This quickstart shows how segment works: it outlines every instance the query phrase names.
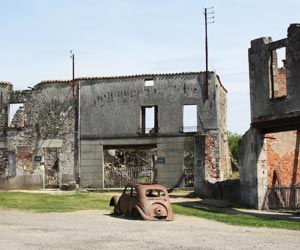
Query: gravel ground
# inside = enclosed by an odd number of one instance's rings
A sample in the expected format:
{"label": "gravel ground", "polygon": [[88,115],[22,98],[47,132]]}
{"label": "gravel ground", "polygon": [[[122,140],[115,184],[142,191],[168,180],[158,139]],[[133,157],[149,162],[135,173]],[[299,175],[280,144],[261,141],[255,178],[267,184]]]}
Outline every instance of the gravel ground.
{"label": "gravel ground", "polygon": [[300,243],[300,232],[287,230],[243,227],[231,226],[225,224],[203,219],[176,215],[174,222],[151,222],[112,217],[109,211],[87,211],[63,213],[50,213],[42,214],[26,212],[0,210],[0,249],[10,250],[20,249],[24,250],[39,249],[45,250],[62,249],[82,250],[97,249],[129,249],[133,250],[138,249],[244,249],[264,249],[262,250],[275,249],[299,249]]}

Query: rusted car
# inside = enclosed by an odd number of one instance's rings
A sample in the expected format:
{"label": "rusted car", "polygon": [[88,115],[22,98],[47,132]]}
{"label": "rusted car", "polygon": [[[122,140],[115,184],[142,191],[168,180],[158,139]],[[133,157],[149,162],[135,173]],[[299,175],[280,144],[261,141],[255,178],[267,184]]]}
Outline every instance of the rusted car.
{"label": "rusted car", "polygon": [[140,217],[144,220],[173,220],[173,213],[169,198],[168,192],[166,188],[162,185],[156,184],[128,184],[125,188],[121,196],[113,196],[110,202],[110,206],[114,206],[114,213],[116,214],[128,216]]}

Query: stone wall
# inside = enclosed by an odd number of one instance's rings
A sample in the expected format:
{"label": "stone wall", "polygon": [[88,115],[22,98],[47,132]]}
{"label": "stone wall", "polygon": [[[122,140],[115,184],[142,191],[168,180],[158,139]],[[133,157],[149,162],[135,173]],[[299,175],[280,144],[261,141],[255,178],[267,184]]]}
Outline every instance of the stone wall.
{"label": "stone wall", "polygon": [[[11,168],[15,168],[15,175],[2,174],[2,178],[6,179],[5,187],[10,189],[19,188],[35,188],[42,187],[42,178],[41,165],[46,164],[46,171],[53,167],[54,163],[48,158],[52,158],[50,151],[55,151],[56,158],[59,158],[59,169],[60,175],[57,175],[57,185],[74,180],[74,164],[75,118],[75,105],[72,99],[72,89],[70,85],[64,82],[51,82],[49,83],[41,83],[35,86],[32,90],[18,91],[13,91],[11,87],[6,93],[7,107],[11,103],[23,103],[23,107],[18,110],[13,119],[10,127],[5,126],[1,126],[2,135],[0,138],[0,144],[5,150],[2,152],[13,152],[15,156],[15,164],[6,164],[7,173],[11,172]],[[41,161],[34,162],[35,156],[41,156]],[[8,112],[6,112],[3,119],[4,121],[8,116]]]}
{"label": "stone wall", "polygon": [[9,98],[12,88],[12,84],[8,82],[0,82],[0,128],[3,128],[8,126],[8,118],[9,102]]}

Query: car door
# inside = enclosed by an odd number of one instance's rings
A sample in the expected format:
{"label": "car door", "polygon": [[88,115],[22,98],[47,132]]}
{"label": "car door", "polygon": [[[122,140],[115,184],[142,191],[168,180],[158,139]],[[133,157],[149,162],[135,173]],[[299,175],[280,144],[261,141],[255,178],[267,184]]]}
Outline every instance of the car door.
{"label": "car door", "polygon": [[127,186],[124,190],[119,200],[119,208],[121,213],[124,214],[131,214],[132,211],[137,201],[137,192],[135,187],[133,186]]}

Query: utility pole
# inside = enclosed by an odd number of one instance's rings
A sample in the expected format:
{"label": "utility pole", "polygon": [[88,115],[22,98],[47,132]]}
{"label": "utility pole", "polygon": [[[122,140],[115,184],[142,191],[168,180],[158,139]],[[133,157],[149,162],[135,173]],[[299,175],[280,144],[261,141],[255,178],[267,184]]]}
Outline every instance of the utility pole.
{"label": "utility pole", "polygon": [[72,92],[73,100],[75,100],[76,96],[76,91],[75,86],[76,88],[75,79],[75,56],[72,50],[70,51],[70,55],[71,53],[70,57],[72,60]]}
{"label": "utility pole", "polygon": [[209,10],[213,10],[214,7],[209,7],[211,8],[206,8],[204,9],[205,23],[205,56],[206,70],[205,74],[206,90],[206,99],[208,99],[208,65],[208,38],[207,25],[210,23],[214,23],[214,21],[208,21],[210,18],[210,20],[214,19],[214,16],[209,16],[215,13],[213,11],[209,12],[207,11]]}

